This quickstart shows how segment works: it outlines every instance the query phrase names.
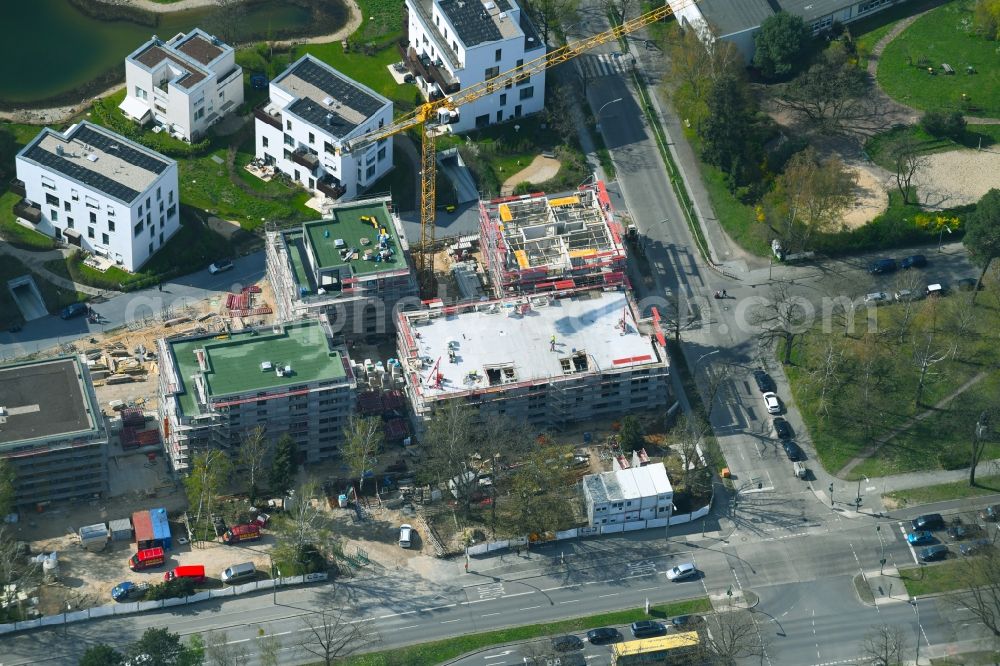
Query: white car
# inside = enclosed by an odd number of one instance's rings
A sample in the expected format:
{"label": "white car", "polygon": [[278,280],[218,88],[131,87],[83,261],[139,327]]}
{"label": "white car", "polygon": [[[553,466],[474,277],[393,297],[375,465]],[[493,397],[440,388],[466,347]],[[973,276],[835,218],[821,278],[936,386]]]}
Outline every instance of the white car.
{"label": "white car", "polygon": [[412,526],[408,524],[403,524],[400,526],[399,541],[399,546],[402,548],[411,548],[412,532]]}
{"label": "white car", "polygon": [[778,396],[773,392],[766,392],[761,395],[762,397],[768,413],[772,415],[781,414],[781,405]]}
{"label": "white car", "polygon": [[208,269],[211,275],[215,275],[229,270],[233,268],[233,262],[229,260],[221,260],[215,262],[210,265]]}
{"label": "white car", "polygon": [[876,292],[868,294],[864,297],[864,302],[866,305],[883,303],[890,301],[888,294],[884,292]]}
{"label": "white car", "polygon": [[683,580],[697,575],[698,571],[693,563],[683,563],[673,567],[666,572],[667,579],[673,581]]}

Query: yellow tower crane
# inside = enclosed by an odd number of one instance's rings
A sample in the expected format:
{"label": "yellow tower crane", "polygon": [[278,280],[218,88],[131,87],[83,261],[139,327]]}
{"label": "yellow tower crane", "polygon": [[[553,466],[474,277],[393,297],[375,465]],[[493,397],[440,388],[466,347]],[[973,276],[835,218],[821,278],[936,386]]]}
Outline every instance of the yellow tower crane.
{"label": "yellow tower crane", "polygon": [[[435,138],[447,130],[447,117],[463,106],[503,88],[514,85],[538,73],[570,60],[599,45],[615,40],[675,13],[669,4],[665,5],[596,35],[569,43],[522,65],[506,71],[490,79],[470,86],[450,95],[422,104],[393,123],[346,142],[342,149],[350,152],[391,136],[420,126],[422,136],[421,159],[420,243],[416,252],[416,267],[421,272],[432,266],[428,258],[433,250],[435,234],[436,178],[436,155]],[[692,0],[682,6],[693,5],[696,0]]]}

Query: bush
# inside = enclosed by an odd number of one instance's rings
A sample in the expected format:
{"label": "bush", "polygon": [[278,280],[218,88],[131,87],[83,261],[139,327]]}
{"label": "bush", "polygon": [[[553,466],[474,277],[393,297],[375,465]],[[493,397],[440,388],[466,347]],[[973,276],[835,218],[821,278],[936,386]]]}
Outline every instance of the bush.
{"label": "bush", "polygon": [[940,111],[928,111],[922,117],[920,123],[922,128],[931,135],[938,138],[949,138],[957,142],[961,140],[965,133],[966,121],[961,113],[957,111],[948,113]]}
{"label": "bush", "polygon": [[195,590],[195,584],[193,579],[189,578],[175,578],[175,579],[158,584],[150,586],[145,595],[145,600],[149,600],[153,601],[171,598],[180,598],[192,595]]}

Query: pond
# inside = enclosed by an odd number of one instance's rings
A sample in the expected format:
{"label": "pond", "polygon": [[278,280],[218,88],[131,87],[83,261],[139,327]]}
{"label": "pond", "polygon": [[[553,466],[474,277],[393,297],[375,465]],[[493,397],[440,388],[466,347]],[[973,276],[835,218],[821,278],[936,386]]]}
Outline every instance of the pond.
{"label": "pond", "polygon": [[[4,3],[5,38],[0,41],[0,104],[7,106],[37,103],[44,100],[71,102],[66,95],[104,77],[101,88],[112,83],[110,72],[123,66],[125,57],[154,34],[166,39],[197,26],[214,33],[213,27],[218,26],[215,6],[162,14],[156,28],[126,21],[104,21],[88,17],[65,0],[18,0]],[[346,23],[347,13],[341,2],[331,2],[328,13],[320,18],[310,9],[280,0],[266,0],[248,5],[238,23],[237,41],[291,35],[328,34]]]}

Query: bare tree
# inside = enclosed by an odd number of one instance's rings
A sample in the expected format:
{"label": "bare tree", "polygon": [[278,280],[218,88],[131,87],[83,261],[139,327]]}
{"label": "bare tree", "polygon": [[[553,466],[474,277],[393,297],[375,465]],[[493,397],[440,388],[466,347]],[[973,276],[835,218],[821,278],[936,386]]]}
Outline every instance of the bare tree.
{"label": "bare tree", "polygon": [[805,300],[792,294],[789,284],[784,282],[777,282],[771,288],[769,298],[749,313],[748,319],[750,324],[760,329],[760,339],[772,344],[778,341],[784,343],[783,364],[791,364],[791,356],[794,342],[809,329],[811,307]]}
{"label": "bare tree", "polygon": [[249,477],[248,481],[249,485],[248,490],[251,503],[255,501],[258,489],[257,484],[258,478],[262,471],[265,460],[271,452],[273,447],[271,441],[266,435],[266,429],[262,424],[247,430],[241,436],[241,440],[237,455],[238,463],[246,468]]}
{"label": "bare tree", "polygon": [[39,581],[41,572],[40,565],[30,560],[27,552],[20,546],[12,533],[8,533],[5,526],[0,525],[0,602],[0,606],[5,607],[12,604],[18,603],[18,593]]}
{"label": "bare tree", "polygon": [[7,458],[0,458],[0,516],[4,516],[10,513],[13,507],[15,495],[15,485],[16,475],[13,467]]}
{"label": "bare tree", "polygon": [[698,496],[711,491],[713,481],[710,469],[714,466],[708,461],[701,458],[708,455],[707,451],[699,447],[710,430],[708,426],[702,419],[686,413],[679,417],[671,432],[672,446],[679,454],[683,468],[681,472],[679,486],[688,492]]}
{"label": "bare tree", "polygon": [[902,663],[906,645],[903,629],[898,626],[892,626],[883,624],[873,628],[865,635],[862,647],[865,663],[871,666],[897,666]]}
{"label": "bare tree", "polygon": [[305,651],[323,660],[324,666],[332,666],[334,661],[349,656],[372,641],[368,634],[372,627],[363,622],[353,622],[355,610],[342,604],[324,606],[315,613],[304,617],[305,636],[300,645]]}
{"label": "bare tree", "polygon": [[572,24],[576,20],[577,12],[580,4],[579,0],[530,0],[526,3],[526,8],[534,23],[540,29],[543,44],[549,44],[550,33],[558,29],[560,25]]}
{"label": "bare tree", "polygon": [[425,454],[419,469],[421,476],[426,480],[439,485],[445,484],[455,495],[466,513],[470,510],[473,492],[478,486],[476,475],[470,468],[471,458],[478,448],[478,440],[476,433],[475,413],[469,407],[456,404],[456,401],[449,401],[445,406],[435,411],[428,426],[428,435],[425,439]]}
{"label": "bare tree", "polygon": [[215,0],[216,11],[210,15],[210,26],[223,41],[232,44],[236,43],[242,21],[246,12],[246,3],[242,0]]}
{"label": "bare tree", "polygon": [[976,486],[976,469],[984,454],[989,437],[990,431],[991,414],[989,410],[983,410],[980,415],[976,423],[975,430],[971,442],[971,449],[969,479],[969,486]]}
{"label": "bare tree", "polygon": [[258,660],[262,666],[279,666],[279,660],[280,652],[282,645],[280,639],[276,636],[267,634],[262,627],[258,627],[256,642]]}
{"label": "bare tree", "polygon": [[185,487],[189,503],[197,507],[195,515],[195,523],[200,525],[203,516],[212,512],[215,501],[231,477],[232,461],[224,451],[216,449],[210,449],[195,454],[192,459],[191,472],[184,480]]}
{"label": "bare tree", "polygon": [[802,116],[807,122],[826,132],[857,131],[857,121],[872,117],[872,107],[866,100],[873,96],[868,94],[871,85],[867,73],[851,62],[848,53],[835,41],[809,69],[788,83],[777,88],[776,96],[779,103]]}
{"label": "bare tree", "polygon": [[564,492],[572,486],[569,471],[566,467],[566,455],[570,452],[567,447],[550,446],[536,450],[523,459],[524,463],[513,474],[510,480],[510,517],[517,530],[538,533],[566,529],[573,521],[572,492]]}
{"label": "bare tree", "polygon": [[894,282],[896,293],[901,295],[896,313],[895,327],[897,331],[897,343],[902,344],[909,333],[912,322],[918,310],[916,306],[918,294],[925,283],[922,276],[914,270],[900,272]]}
{"label": "bare tree", "polygon": [[990,548],[982,556],[965,559],[965,565],[956,571],[962,591],[950,594],[947,599],[954,608],[961,608],[969,612],[997,637],[1000,637],[1000,552]]}
{"label": "bare tree", "polygon": [[603,6],[606,12],[610,13],[619,24],[623,23],[628,19],[628,15],[633,11],[637,4],[637,0],[603,0]]}
{"label": "bare tree", "polygon": [[904,204],[916,203],[911,200],[912,196],[911,183],[917,173],[926,168],[929,162],[928,157],[922,152],[918,143],[913,137],[906,135],[893,142],[889,148],[889,154],[893,167],[893,175],[897,188],[902,196]]}
{"label": "bare tree", "polygon": [[250,652],[242,643],[229,643],[226,631],[210,632],[206,635],[205,654],[209,664],[216,666],[244,666],[249,663]]}
{"label": "bare tree", "polygon": [[817,399],[816,413],[822,420],[829,416],[833,399],[839,395],[843,382],[842,370],[845,364],[845,353],[843,348],[836,338],[830,336],[825,339],[825,344],[817,367],[808,373],[807,386],[812,389]]}
{"label": "bare tree", "polygon": [[754,657],[764,658],[766,651],[767,643],[759,631],[753,613],[741,610],[733,610],[712,616],[714,620],[712,630],[705,643],[705,648],[720,664],[731,665],[736,664],[738,660]]}
{"label": "bare tree", "polygon": [[928,383],[941,375],[940,371],[936,370],[937,365],[953,357],[956,351],[956,346],[954,342],[949,343],[942,346],[935,343],[935,332],[933,328],[924,332],[914,344],[913,361],[919,372],[915,398],[915,403],[919,406],[923,397],[923,393]]}
{"label": "bare tree", "polygon": [[382,422],[378,417],[363,417],[352,414],[344,431],[345,440],[341,447],[341,455],[345,460],[351,473],[357,477],[359,482],[359,488],[363,487],[365,472],[374,468],[376,457],[381,451],[384,441],[384,436]]}
{"label": "bare tree", "polygon": [[295,500],[290,509],[283,514],[283,519],[274,526],[279,538],[279,549],[284,557],[300,563],[306,558],[308,547],[314,547],[327,541],[330,533],[321,495],[315,481],[309,480],[297,489]]}

